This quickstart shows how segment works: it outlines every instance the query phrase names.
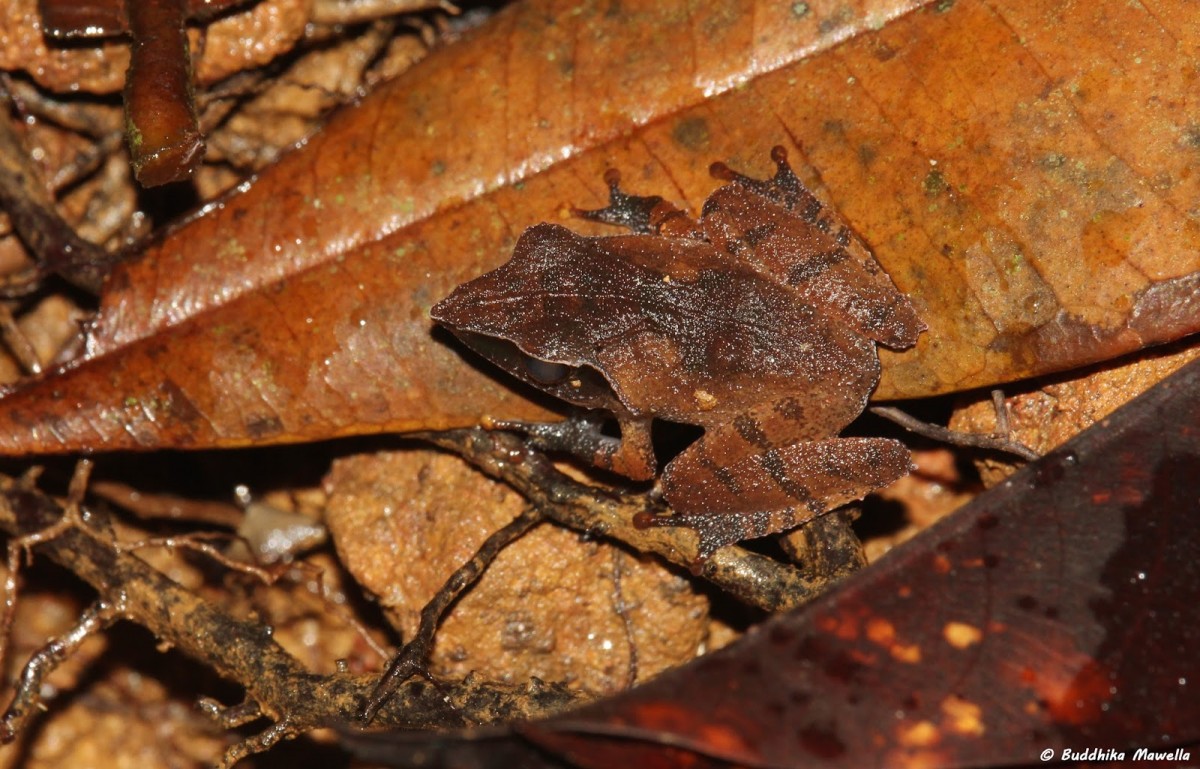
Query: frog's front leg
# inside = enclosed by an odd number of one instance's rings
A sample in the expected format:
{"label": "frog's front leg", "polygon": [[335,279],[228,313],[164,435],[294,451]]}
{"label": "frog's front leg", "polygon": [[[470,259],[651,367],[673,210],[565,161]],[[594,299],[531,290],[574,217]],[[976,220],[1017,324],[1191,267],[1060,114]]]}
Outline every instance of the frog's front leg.
{"label": "frog's front leg", "polygon": [[911,454],[901,442],[882,438],[836,438],[802,441],[779,447],[749,445],[733,426],[713,430],[670,463],[663,473],[662,486],[674,514],[666,516],[645,516],[634,522],[641,526],[685,526],[696,530],[700,538],[698,566],[717,549],[735,542],[785,531],[824,513],[861,498],[911,471]]}
{"label": "frog's front leg", "polygon": [[703,239],[701,226],[683,210],[659,196],[639,196],[626,193],[620,189],[620,173],[615,169],[610,169],[603,175],[609,190],[610,204],[602,209],[588,210],[573,208],[573,215],[585,219],[623,227],[639,234],[657,234],[670,237],[682,237],[694,239]]}
{"label": "frog's front leg", "polygon": [[605,435],[602,430],[604,419],[596,412],[586,412],[557,423],[536,423],[500,420],[492,420],[486,425],[491,429],[511,430],[526,434],[534,446],[544,451],[564,451],[598,468],[617,473],[636,481],[652,480],[656,472],[657,464],[651,440],[650,419],[619,418],[620,437]]}

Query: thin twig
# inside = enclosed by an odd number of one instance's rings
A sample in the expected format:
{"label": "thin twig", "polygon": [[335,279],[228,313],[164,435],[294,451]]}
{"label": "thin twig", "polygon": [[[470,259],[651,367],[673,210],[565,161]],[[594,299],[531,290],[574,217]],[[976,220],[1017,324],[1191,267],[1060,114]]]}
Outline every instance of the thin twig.
{"label": "thin twig", "polygon": [[217,765],[217,769],[230,769],[243,758],[266,751],[283,740],[293,739],[312,727],[295,724],[290,717],[284,717],[265,729],[260,733],[246,738],[228,748]]}
{"label": "thin twig", "polygon": [[266,585],[272,585],[293,568],[291,564],[279,564],[264,566],[231,558],[211,543],[214,541],[227,543],[235,541],[244,541],[239,536],[222,532],[193,532],[182,535],[148,538],[136,541],[116,544],[117,551],[125,553],[147,548],[158,547],[171,550],[183,548],[202,553],[228,569],[252,576]]}
{"label": "thin twig", "polygon": [[909,431],[940,442],[958,446],[963,446],[1001,452],[1017,456],[1028,461],[1034,461],[1040,458],[1040,454],[1023,444],[1012,440],[1005,435],[972,433],[951,430],[947,428],[920,420],[895,407],[878,406],[869,408],[872,413],[894,422]]}
{"label": "thin twig", "polygon": [[627,556],[621,548],[612,548],[612,575],[613,591],[612,598],[614,610],[622,622],[628,648],[628,661],[625,688],[629,689],[636,685],[639,671],[639,655],[632,620],[629,613],[630,607],[626,602],[622,585],[622,560]]}
{"label": "thin twig", "polygon": [[248,699],[234,706],[225,706],[210,697],[200,697],[197,702],[198,707],[215,723],[226,729],[234,729],[264,717],[264,714],[256,701]]}
{"label": "thin twig", "polygon": [[1011,437],[1011,432],[1008,406],[1002,389],[994,389],[990,391],[997,424],[996,434],[1007,437]]}
{"label": "thin twig", "polygon": [[42,367],[36,351],[29,339],[16,322],[9,302],[0,301],[0,336],[26,375],[35,375],[42,373]]}
{"label": "thin twig", "polygon": [[11,742],[22,729],[31,716],[37,712],[41,704],[43,687],[46,677],[78,649],[87,638],[104,630],[125,615],[125,603],[119,597],[116,601],[100,598],[84,611],[78,622],[70,631],[47,644],[30,659],[23,670],[13,698],[0,722],[0,742]]}
{"label": "thin twig", "polygon": [[[115,545],[119,552],[131,552],[150,547],[173,549],[183,548],[202,553],[228,569],[249,575],[266,585],[273,585],[281,579],[294,573],[305,574],[312,582],[303,586],[320,600],[324,606],[356,632],[368,647],[382,660],[388,660],[389,654],[375,639],[364,624],[331,596],[325,583],[323,570],[312,564],[296,562],[265,564],[256,561],[252,563],[229,557],[225,552],[213,546],[210,542],[246,542],[240,535],[218,532],[194,532],[184,535],[150,538]],[[295,579],[295,584],[301,584],[301,579]]]}
{"label": "thin twig", "polygon": [[112,115],[113,119],[106,119],[105,114],[90,110],[79,109],[77,103],[53,97],[30,82],[14,77],[8,72],[0,73],[0,87],[12,101],[18,118],[31,118],[79,135],[94,142],[101,141],[110,136],[120,136],[121,122],[118,109]]}
{"label": "thin twig", "polygon": [[[80,507],[93,466],[92,460],[83,459],[76,463],[69,488],[69,496],[61,517],[44,528],[10,539],[7,544],[7,572],[5,580],[4,612],[0,622],[0,670],[4,669],[12,627],[18,602],[22,564],[30,561],[32,557],[32,548],[37,545],[55,539],[69,529],[80,523]],[[28,475],[22,482],[31,486],[40,471]]]}
{"label": "thin twig", "polygon": [[103,280],[118,258],[97,245],[84,240],[58,214],[53,200],[32,164],[9,120],[0,118],[0,207],[8,213],[13,228],[33,256],[36,265],[33,271],[15,282],[10,279],[6,285],[0,287],[0,295],[11,297],[35,288],[39,279],[53,272],[79,288],[97,294]]}

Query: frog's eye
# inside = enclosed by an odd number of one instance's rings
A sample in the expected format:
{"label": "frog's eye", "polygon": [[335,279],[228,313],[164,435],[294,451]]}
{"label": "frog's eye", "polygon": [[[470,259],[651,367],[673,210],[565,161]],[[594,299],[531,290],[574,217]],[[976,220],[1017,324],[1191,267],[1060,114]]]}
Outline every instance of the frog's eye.
{"label": "frog's eye", "polygon": [[541,360],[528,356],[525,360],[525,365],[528,372],[533,378],[544,384],[554,384],[560,382],[570,374],[572,368],[564,364]]}

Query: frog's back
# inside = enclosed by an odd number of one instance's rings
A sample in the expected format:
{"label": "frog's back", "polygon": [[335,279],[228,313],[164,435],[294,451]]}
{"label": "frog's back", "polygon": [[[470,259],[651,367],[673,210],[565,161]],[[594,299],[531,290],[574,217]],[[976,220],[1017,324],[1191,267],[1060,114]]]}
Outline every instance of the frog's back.
{"label": "frog's back", "polygon": [[[639,322],[628,323],[619,334],[597,335],[592,357],[630,411],[699,425],[717,424],[783,394],[863,403],[878,380],[879,364],[873,342],[809,303],[797,291],[702,243],[671,239],[658,245],[659,250],[675,249],[675,259],[658,258],[637,264]],[[636,248],[640,240],[653,241],[652,235],[623,237],[622,247]]]}
{"label": "frog's back", "polygon": [[573,367],[588,366],[600,372],[629,411],[705,426],[747,411],[776,392],[863,402],[879,376],[874,344],[808,304],[798,292],[703,241],[647,235],[585,237],[557,224],[538,224],[522,234],[508,263],[461,286],[433,309],[432,316],[455,330],[510,341],[531,358]]}

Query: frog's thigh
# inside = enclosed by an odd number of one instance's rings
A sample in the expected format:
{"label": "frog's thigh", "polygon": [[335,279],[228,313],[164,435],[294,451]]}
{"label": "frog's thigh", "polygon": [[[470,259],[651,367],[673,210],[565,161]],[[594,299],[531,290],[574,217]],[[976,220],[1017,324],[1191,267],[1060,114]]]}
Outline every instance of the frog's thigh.
{"label": "frog's thigh", "polygon": [[664,494],[677,516],[671,522],[695,528],[701,536],[701,549],[704,556],[725,544],[787,530],[829,510],[854,501],[906,474],[911,468],[911,454],[901,442],[881,438],[836,438],[798,443],[759,451],[715,455],[702,439],[670,463],[663,474]]}

